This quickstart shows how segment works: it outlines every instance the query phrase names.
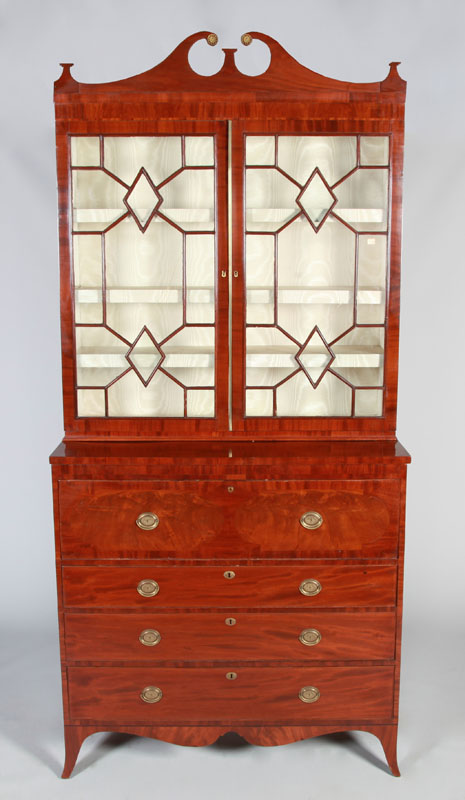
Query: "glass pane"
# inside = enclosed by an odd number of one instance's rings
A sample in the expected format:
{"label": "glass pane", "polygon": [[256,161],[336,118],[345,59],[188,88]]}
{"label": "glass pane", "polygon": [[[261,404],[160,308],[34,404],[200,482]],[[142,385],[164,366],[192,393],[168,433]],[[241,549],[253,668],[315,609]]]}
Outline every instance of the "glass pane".
{"label": "glass pane", "polygon": [[77,412],[78,416],[89,417],[100,417],[105,416],[105,393],[103,389],[77,389]]}
{"label": "glass pane", "polygon": [[360,139],[360,163],[364,166],[386,166],[389,162],[389,137],[385,136],[362,136]]}
{"label": "glass pane", "polygon": [[276,389],[277,403],[277,416],[351,416],[352,390],[335,376],[328,372],[315,389],[302,371]]}
{"label": "glass pane", "polygon": [[275,136],[252,136],[250,135],[246,137],[246,165],[269,165],[273,166],[275,163]]}
{"label": "glass pane", "polygon": [[164,199],[159,211],[186,231],[208,231],[214,229],[215,204],[214,199],[214,171],[210,169],[185,169],[161,188],[160,193]]}
{"label": "glass pane", "polygon": [[102,387],[107,385],[130,366],[125,357],[128,350],[128,346],[108,330],[102,327],[85,327],[76,329],[77,382],[79,386],[96,387]]}
{"label": "glass pane", "polygon": [[141,334],[133,345],[127,355],[127,359],[139,374],[145,384],[148,384],[154,372],[164,358],[164,353],[150,335],[147,330],[143,330]]}
{"label": "glass pane", "polygon": [[186,235],[186,284],[187,288],[186,299],[186,322],[191,323],[213,323],[215,319],[215,241],[213,235],[201,235]]}
{"label": "glass pane", "polygon": [[[246,163],[265,167],[246,170],[246,201],[247,213],[246,264],[247,331],[246,342],[246,414],[258,416],[349,416],[354,414],[355,396],[353,387],[383,386],[384,376],[384,327],[386,295],[387,237],[375,232],[387,230],[388,198],[388,137],[360,137],[362,168],[357,168],[357,136],[277,136],[279,172],[272,168],[276,137],[246,137]],[[378,415],[379,402],[373,399],[371,415]],[[357,405],[369,403],[369,393]],[[273,410],[273,390],[275,386],[276,406]],[[358,324],[375,326],[353,328]]]}
{"label": "glass pane", "polygon": [[101,235],[74,235],[73,240],[73,255],[75,298],[75,322],[83,324],[98,323],[103,322],[102,285],[102,250]]}
{"label": "glass pane", "polygon": [[110,417],[184,417],[184,389],[158,370],[148,385],[144,385],[135,372],[131,370],[108,389],[108,412]]}
{"label": "glass pane", "polygon": [[191,389],[187,391],[187,417],[214,417],[214,412],[215,394],[213,390],[205,390],[207,389],[197,390]]}
{"label": "glass pane", "polygon": [[284,223],[290,219],[300,211],[296,203],[296,198],[299,191],[298,187],[275,169],[257,169],[251,168],[246,170],[246,226],[248,231],[275,231],[282,227]]}
{"label": "glass pane", "polygon": [[356,231],[383,231],[387,229],[388,173],[388,169],[374,169],[364,168],[356,171],[334,189],[338,201],[333,211],[352,226]]}
{"label": "glass pane", "polygon": [[327,182],[331,186],[356,166],[356,137],[340,136],[278,136],[278,166],[304,186],[317,166]]}
{"label": "glass pane", "polygon": [[99,169],[93,170],[75,169],[72,174],[73,184],[73,231],[103,231],[113,222],[128,212],[123,200],[127,191],[125,187]]}
{"label": "glass pane", "polygon": [[249,327],[247,331],[246,344],[247,349],[246,364],[246,380],[247,386],[274,386],[299,368],[295,358],[299,348],[295,343],[274,327]]}
{"label": "glass pane", "polygon": [[105,252],[107,287],[182,287],[182,234],[165,221],[153,221],[144,234],[137,226],[133,219],[127,219],[120,223],[105,234]]}
{"label": "glass pane", "polygon": [[152,183],[144,172],[140,171],[130,191],[125,199],[126,204],[141,226],[144,231],[151,217],[158,208],[162,201],[162,198]]}
{"label": "glass pane", "polygon": [[273,416],[273,390],[261,389],[259,390],[246,390],[246,416]]}
{"label": "glass pane", "polygon": [[71,162],[72,166],[100,166],[100,141],[99,137],[71,136]]}
{"label": "glass pane", "polygon": [[185,136],[185,160],[187,166],[214,166],[214,138],[207,136],[199,136],[191,137]]}
{"label": "glass pane", "polygon": [[336,201],[335,195],[331,192],[327,184],[323,179],[317,170],[312,175],[297,198],[297,202],[302,208],[315,229],[319,229],[328,213],[334,205]]}
{"label": "glass pane", "polygon": [[104,136],[104,166],[129,186],[133,183],[142,167],[144,167],[155,186],[171,175],[182,166],[181,137],[177,136],[128,137],[124,136],[112,137]]}
{"label": "glass pane", "polygon": [[[198,231],[213,231],[215,214],[214,136],[186,136],[184,142],[184,157],[188,168],[183,168],[182,137],[104,137],[104,165],[115,177],[97,169],[73,169],[74,217],[77,230],[104,232],[100,235],[74,236],[75,322],[87,325],[76,329],[76,350],[78,385],[83,392],[91,391],[88,387],[107,387],[109,416],[187,416],[210,417],[215,413],[214,388],[215,375],[215,328],[216,243],[214,233],[203,234]],[[79,394],[81,415],[105,416],[105,393],[100,388],[96,394]],[[89,141],[72,145],[74,159],[79,165],[95,157],[97,143],[100,158],[99,137],[88,137]],[[176,226],[159,215],[164,213],[176,222]],[[213,327],[184,327],[195,323]],[[114,220],[119,223],[107,230]]]}
{"label": "glass pane", "polygon": [[298,219],[278,234],[278,324],[303,344],[316,324],[327,341],[331,341],[353,325],[354,319],[355,235],[339,221],[329,219],[319,231],[315,232],[306,219]]}
{"label": "glass pane", "polygon": [[186,387],[214,386],[214,343],[215,331],[213,327],[190,327],[183,329],[164,344],[163,349],[166,354],[166,359],[163,364],[163,369]]}
{"label": "glass pane", "polygon": [[385,317],[386,283],[387,248],[387,236],[378,236],[360,235],[359,240],[358,263],[357,305],[357,322],[363,324],[371,324],[384,323]]}
{"label": "glass pane", "polygon": [[383,407],[383,392],[380,390],[355,390],[355,416],[381,416]]}
{"label": "glass pane", "polygon": [[331,347],[336,357],[331,366],[332,370],[342,376],[354,386],[382,386],[384,375],[384,327],[375,327],[371,328],[356,328],[340,339]]}

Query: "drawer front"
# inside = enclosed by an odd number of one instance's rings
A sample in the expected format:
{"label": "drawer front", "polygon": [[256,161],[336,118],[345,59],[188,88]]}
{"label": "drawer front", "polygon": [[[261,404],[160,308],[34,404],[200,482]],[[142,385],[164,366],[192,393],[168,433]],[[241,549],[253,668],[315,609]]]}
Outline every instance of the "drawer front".
{"label": "drawer front", "polygon": [[[386,719],[392,717],[394,672],[393,667],[294,667],[290,668],[262,667],[240,667],[232,663],[226,667],[186,667],[182,669],[150,667],[68,667],[70,717],[74,720],[156,725],[161,723],[220,722],[272,722],[276,724],[291,722],[310,724],[315,720],[325,720],[357,718],[365,720]],[[303,702],[298,695],[304,687],[316,687],[320,697],[314,702]],[[149,686],[161,690],[161,698],[156,702],[145,702],[140,695]],[[147,694],[153,698],[157,696],[153,690]],[[227,679],[230,674],[236,674],[236,679]]]}
{"label": "drawer front", "polygon": [[[319,607],[395,606],[396,566],[309,565],[284,567],[266,566],[238,567],[233,564],[229,567],[164,567],[148,565],[133,567],[79,567],[67,566],[62,568],[64,607],[94,608],[92,607],[138,609],[151,612],[163,608],[209,607],[226,608],[294,607],[300,609],[311,609]],[[155,594],[143,597],[139,592],[152,587]],[[307,590],[318,592],[308,595],[301,592]]]}
{"label": "drawer front", "polygon": [[[175,557],[182,553],[184,558],[261,557],[278,554],[284,557],[308,556],[391,557],[396,555],[399,517],[399,482],[395,480],[367,481],[213,481],[209,482],[97,481],[60,481],[59,506],[61,545],[63,558],[140,558]],[[143,530],[136,524],[139,517],[149,512],[156,527]],[[307,528],[304,524],[317,525],[321,517],[321,524],[316,528]]]}
{"label": "drawer front", "polygon": [[386,660],[394,657],[395,612],[353,612],[341,613],[331,611],[275,612],[250,613],[238,611],[232,614],[214,612],[129,614],[109,613],[68,613],[65,618],[66,650],[68,660],[97,661],[113,660],[124,661],[144,660],[150,662],[169,660],[189,660],[193,661],[238,659],[249,660],[271,659],[278,660]]}

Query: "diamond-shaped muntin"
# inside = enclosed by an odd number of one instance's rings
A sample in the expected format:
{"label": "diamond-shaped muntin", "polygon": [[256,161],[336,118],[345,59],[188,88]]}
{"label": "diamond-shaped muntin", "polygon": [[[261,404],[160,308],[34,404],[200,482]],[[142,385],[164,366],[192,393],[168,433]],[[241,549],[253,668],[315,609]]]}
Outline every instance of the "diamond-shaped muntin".
{"label": "diamond-shaped muntin", "polygon": [[[315,232],[318,232],[337,202],[337,198],[334,194],[318,167],[316,167],[311,174],[307,181],[302,188],[296,199],[296,202],[302,212],[310,223]],[[301,199],[316,176],[317,175],[321,179],[329,193],[334,200],[323,217],[316,226],[307,212],[301,202]]]}
{"label": "diamond-shaped muntin", "polygon": [[[163,199],[149,175],[143,166],[141,167],[128,191],[123,199],[123,202],[138,226],[142,232],[145,232],[152,219],[157,212],[163,201]],[[129,198],[135,187],[143,175],[146,178],[157,199],[157,202],[154,207],[145,224],[142,224],[136,213],[134,211],[129,203]]]}
{"label": "diamond-shaped muntin", "polygon": [[[134,341],[131,347],[125,356],[126,359],[146,388],[157,370],[158,370],[165,359],[165,354],[156,341],[148,328],[144,326]],[[148,335],[161,357],[153,370],[147,379],[145,379],[131,359],[131,355],[144,333]]]}
{"label": "diamond-shaped muntin", "polygon": [[[319,384],[336,357],[334,353],[319,330],[318,326],[315,326],[295,356],[295,359],[303,371],[313,387],[316,388]],[[303,362],[300,358],[303,354],[310,341],[315,334],[317,334],[329,354],[330,358],[316,381],[313,380],[307,370]]]}

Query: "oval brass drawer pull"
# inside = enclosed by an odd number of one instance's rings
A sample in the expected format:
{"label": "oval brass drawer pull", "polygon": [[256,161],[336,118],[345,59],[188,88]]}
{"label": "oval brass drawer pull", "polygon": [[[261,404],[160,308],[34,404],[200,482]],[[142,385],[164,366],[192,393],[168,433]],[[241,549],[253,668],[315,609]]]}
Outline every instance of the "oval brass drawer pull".
{"label": "oval brass drawer pull", "polygon": [[152,530],[156,528],[159,524],[159,518],[155,513],[151,512],[145,512],[140,514],[136,520],[136,524],[143,530]]}
{"label": "oval brass drawer pull", "polygon": [[299,638],[301,643],[307,646],[313,646],[318,644],[321,640],[321,633],[316,629],[305,629],[300,633]]}
{"label": "oval brass drawer pull", "polygon": [[313,596],[321,593],[322,587],[318,580],[314,579],[308,579],[303,581],[300,585],[299,590],[303,595],[308,596]]}
{"label": "oval brass drawer pull", "polygon": [[163,695],[162,691],[159,687],[153,686],[146,686],[140,694],[140,698],[147,703],[157,703],[162,699]]}
{"label": "oval brass drawer pull", "polygon": [[157,630],[153,629],[144,629],[139,636],[139,640],[143,645],[148,646],[155,646],[160,642],[161,638],[161,634]]}
{"label": "oval brass drawer pull", "polygon": [[151,579],[143,579],[138,583],[137,590],[140,595],[144,597],[148,597],[155,596],[159,591],[159,584],[155,580]]}
{"label": "oval brass drawer pull", "polygon": [[313,511],[309,511],[301,516],[300,520],[300,524],[305,528],[310,530],[314,530],[318,528],[322,525],[323,521],[323,517],[319,512]]}
{"label": "oval brass drawer pull", "polygon": [[320,697],[320,693],[317,687],[311,686],[305,686],[300,690],[299,694],[299,698],[302,702],[307,703],[312,703],[317,701]]}

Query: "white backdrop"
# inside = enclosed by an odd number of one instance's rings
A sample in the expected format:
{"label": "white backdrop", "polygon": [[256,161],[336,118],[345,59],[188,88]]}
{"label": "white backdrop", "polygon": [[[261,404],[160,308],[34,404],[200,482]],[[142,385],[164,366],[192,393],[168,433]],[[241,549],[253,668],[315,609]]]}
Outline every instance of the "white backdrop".
{"label": "white backdrop", "polygon": [[[431,798],[439,793],[447,800],[465,799],[464,746],[465,591],[463,578],[465,551],[463,443],[464,439],[464,335],[465,260],[463,251],[465,164],[464,42],[465,8],[459,0],[350,0],[285,0],[179,0],[169,3],[158,0],[0,0],[0,50],[2,82],[0,136],[2,354],[1,358],[2,480],[1,637],[6,719],[0,745],[7,756],[0,768],[0,798],[26,798],[33,775],[35,796],[63,796],[98,797],[105,770],[122,770],[126,783],[113,774],[112,798],[134,796],[139,769],[150,771],[152,749],[157,753],[156,768],[166,783],[162,797],[281,798],[372,797]],[[222,46],[236,47],[244,30],[261,30],[276,38],[299,62],[325,75],[351,81],[378,81],[387,76],[389,60],[401,60],[400,74],[408,81],[404,183],[404,223],[398,437],[414,456],[408,479],[404,667],[401,702],[400,766],[405,776],[397,782],[378,767],[357,756],[358,740],[303,743],[276,750],[209,748],[201,753],[144,741],[110,753],[65,785],[55,778],[61,754],[52,509],[48,456],[62,436],[56,187],[52,92],[60,61],[74,61],[73,75],[84,82],[116,80],[146,70],[163,59],[186,35],[205,28],[219,33],[219,47],[197,46],[196,62],[215,72]],[[256,42],[242,55],[246,69],[258,68],[264,55]],[[180,782],[178,768],[190,769],[194,784]],[[365,736],[362,745],[379,755],[375,741]],[[235,777],[224,782],[226,767]],[[97,739],[85,745],[91,753]],[[337,758],[339,779],[333,770]]]}

